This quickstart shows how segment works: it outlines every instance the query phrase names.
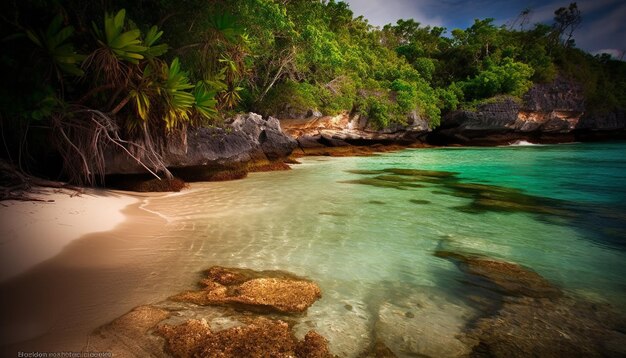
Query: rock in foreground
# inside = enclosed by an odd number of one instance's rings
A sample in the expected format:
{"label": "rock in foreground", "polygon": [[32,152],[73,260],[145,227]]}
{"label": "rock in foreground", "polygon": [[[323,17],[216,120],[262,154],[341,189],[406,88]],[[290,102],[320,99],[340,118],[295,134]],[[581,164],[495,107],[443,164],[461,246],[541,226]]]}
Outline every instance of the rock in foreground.
{"label": "rock in foreground", "polygon": [[164,325],[158,328],[157,332],[165,338],[167,350],[175,357],[284,357],[317,358],[332,357],[329,353],[326,340],[314,331],[309,331],[302,341],[298,341],[293,335],[287,323],[263,318],[257,318],[250,324],[223,330],[219,332],[212,332],[206,321],[190,320],[178,326]]}
{"label": "rock in foreground", "polygon": [[[207,276],[202,282],[206,290],[184,293],[175,297],[188,298],[176,300],[169,299],[152,305],[140,306],[93,332],[88,341],[87,351],[111,352],[117,357],[282,357],[323,358],[330,357],[327,339],[309,328],[297,337],[304,337],[298,341],[292,329],[293,321],[283,313],[304,312],[321,295],[319,287],[314,283],[286,272],[278,271],[257,271],[235,268],[213,267],[206,272]],[[249,308],[265,313],[269,311],[279,313],[270,315],[257,315],[222,306],[226,304]],[[189,302],[202,301],[215,306],[200,306]]]}
{"label": "rock in foreground", "polygon": [[212,267],[207,272],[208,277],[199,283],[205,287],[201,290],[184,292],[171,298],[176,301],[188,302],[200,305],[231,305],[253,311],[262,312],[271,311],[283,313],[298,313],[305,312],[317,299],[321,298],[321,290],[317,284],[299,277],[278,271],[266,271],[258,273],[250,270],[219,267]]}

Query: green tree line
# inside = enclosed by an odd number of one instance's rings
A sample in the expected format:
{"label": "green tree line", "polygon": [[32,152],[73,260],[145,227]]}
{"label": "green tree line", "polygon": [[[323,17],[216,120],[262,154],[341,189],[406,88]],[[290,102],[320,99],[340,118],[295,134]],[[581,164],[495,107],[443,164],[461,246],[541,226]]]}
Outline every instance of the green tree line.
{"label": "green tree line", "polygon": [[[435,128],[444,113],[504,95],[520,98],[534,83],[549,82],[561,75],[583,83],[591,111],[608,111],[626,107],[625,63],[602,56],[593,56],[576,48],[572,36],[582,18],[575,3],[555,11],[554,26],[539,24],[526,29],[494,25],[494,19],[477,19],[469,29],[449,29],[421,25],[410,18],[380,28],[353,14],[346,2],[310,0],[108,0],[98,1],[58,0],[9,1],[1,4],[2,38],[0,102],[6,157],[26,156],[21,139],[28,131],[52,133],[53,141],[33,145],[52,145],[61,154],[66,171],[74,182],[93,183],[103,174],[104,150],[113,145],[146,162],[147,169],[168,173],[159,160],[159,152],[168,136],[182,135],[188,126],[220,125],[220,119],[238,111],[254,111],[267,115],[303,112],[313,108],[329,115],[345,112],[366,116],[379,128],[405,123],[409,116],[423,117]],[[17,132],[17,139],[6,139]]]}

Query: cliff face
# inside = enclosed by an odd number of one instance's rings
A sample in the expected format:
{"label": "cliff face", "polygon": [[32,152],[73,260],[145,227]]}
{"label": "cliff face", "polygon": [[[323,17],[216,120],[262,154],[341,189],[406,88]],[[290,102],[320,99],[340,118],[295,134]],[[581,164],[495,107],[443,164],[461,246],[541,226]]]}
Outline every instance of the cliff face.
{"label": "cliff face", "polygon": [[536,85],[525,95],[520,103],[508,97],[503,97],[496,101],[480,105],[476,111],[457,111],[450,113],[442,119],[442,125],[428,138],[433,144],[457,144],[486,145],[507,144],[519,140],[538,142],[567,142],[592,137],[597,132],[617,136],[626,129],[626,122],[623,111],[601,115],[586,113],[585,98],[582,85],[558,77],[553,83]]}
{"label": "cliff face", "polygon": [[409,117],[406,125],[395,124],[382,130],[375,129],[367,118],[357,115],[351,117],[347,114],[341,114],[336,116],[312,117],[301,119],[281,119],[281,125],[285,133],[296,139],[300,148],[338,147],[352,145],[393,144],[410,144],[418,140],[430,131],[427,121],[414,114]]}
{"label": "cliff face", "polygon": [[[168,139],[162,154],[162,159],[167,168],[185,179],[192,180],[208,180],[216,172],[228,170],[246,170],[252,166],[266,165],[287,158],[296,146],[296,141],[283,133],[277,119],[271,117],[264,119],[258,114],[250,113],[239,115],[228,121],[224,128],[204,128],[190,129],[181,136],[174,136]],[[135,160],[125,153],[118,150],[109,152],[106,159],[106,174],[110,175],[119,174],[143,174],[147,171]]]}

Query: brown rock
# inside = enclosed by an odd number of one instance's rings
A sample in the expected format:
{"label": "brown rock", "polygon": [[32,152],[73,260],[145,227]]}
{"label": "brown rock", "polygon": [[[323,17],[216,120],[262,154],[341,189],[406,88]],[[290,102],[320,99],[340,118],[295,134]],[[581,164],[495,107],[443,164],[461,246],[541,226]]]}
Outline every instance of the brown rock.
{"label": "brown rock", "polygon": [[150,335],[149,332],[153,327],[170,316],[170,313],[166,310],[151,306],[139,306],[128,313],[118,318],[112,322],[96,330],[89,338],[85,351],[94,351],[111,352],[117,357],[132,357],[153,356],[158,357],[163,356],[162,351],[163,340]]}
{"label": "brown rock", "polygon": [[477,256],[467,255],[460,253],[440,250],[435,252],[435,256],[450,259],[457,262],[461,270],[471,275],[481,277],[491,284],[489,288],[495,289],[506,295],[517,296],[523,296],[539,298],[544,297],[558,297],[562,295],[561,290],[535,272],[529,269],[513,263],[495,260]]}
{"label": "brown rock", "polygon": [[626,342],[626,335],[617,331],[617,319],[606,315],[613,316],[607,308],[599,308],[592,304],[564,298],[553,300],[525,298],[520,300],[505,303],[496,316],[480,319],[467,336],[480,342],[472,350],[471,357],[575,357],[617,357],[623,355],[610,344],[613,342],[622,342],[618,345],[623,347]]}
{"label": "brown rock", "polygon": [[189,320],[182,324],[177,326],[165,325],[159,326],[156,330],[157,333],[166,339],[166,350],[174,356],[177,357],[188,357],[197,356],[197,351],[207,340],[211,338],[212,333],[206,321],[194,320]]}
{"label": "brown rock", "polygon": [[207,278],[200,282],[205,287],[199,291],[187,291],[171,298],[176,301],[188,302],[200,305],[213,305],[228,304],[256,311],[275,311],[283,313],[300,313],[306,311],[315,301],[321,297],[321,290],[315,283],[284,272],[276,271],[263,271],[259,272],[250,270],[219,267],[212,267],[207,272]]}
{"label": "brown rock", "polygon": [[305,336],[303,341],[298,342],[296,348],[295,352],[297,357],[308,358],[323,358],[332,356],[329,351],[328,347],[328,343],[326,339],[315,331],[309,331]]}
{"label": "brown rock", "polygon": [[206,323],[198,320],[190,320],[178,326],[164,325],[158,328],[158,333],[166,339],[166,348],[174,357],[302,357],[321,358],[330,357],[325,339],[314,332],[309,332],[303,341],[299,342],[293,335],[287,323],[263,318],[257,318],[251,324],[232,328],[217,332],[212,332]]}

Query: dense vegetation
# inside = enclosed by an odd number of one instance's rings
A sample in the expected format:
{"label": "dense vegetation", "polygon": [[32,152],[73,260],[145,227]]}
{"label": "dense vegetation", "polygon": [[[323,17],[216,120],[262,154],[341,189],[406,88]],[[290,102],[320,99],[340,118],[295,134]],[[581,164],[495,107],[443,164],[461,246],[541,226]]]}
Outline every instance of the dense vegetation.
{"label": "dense vegetation", "polygon": [[103,150],[111,145],[142,158],[150,170],[168,172],[159,159],[159,149],[165,137],[182,133],[188,125],[219,125],[220,119],[236,111],[255,111],[267,115],[297,115],[313,108],[325,114],[349,112],[366,116],[378,127],[405,122],[409,115],[425,118],[436,127],[443,113],[502,95],[521,97],[535,82],[548,82],[560,75],[573,78],[584,84],[592,110],[607,111],[626,107],[625,63],[605,57],[594,57],[575,48],[571,35],[582,19],[575,4],[556,11],[554,27],[540,24],[525,30],[527,12],[520,15],[519,26],[497,27],[491,19],[477,20],[469,29],[455,29],[448,33],[445,28],[424,26],[412,20],[402,20],[378,29],[361,17],[355,17],[345,2],[309,0],[225,0],[147,1],[12,0],[1,4],[3,51],[0,57],[3,81],[0,90],[5,156],[21,165],[26,135],[31,146],[51,144],[36,133],[50,133],[71,181],[94,183],[103,172]]}

